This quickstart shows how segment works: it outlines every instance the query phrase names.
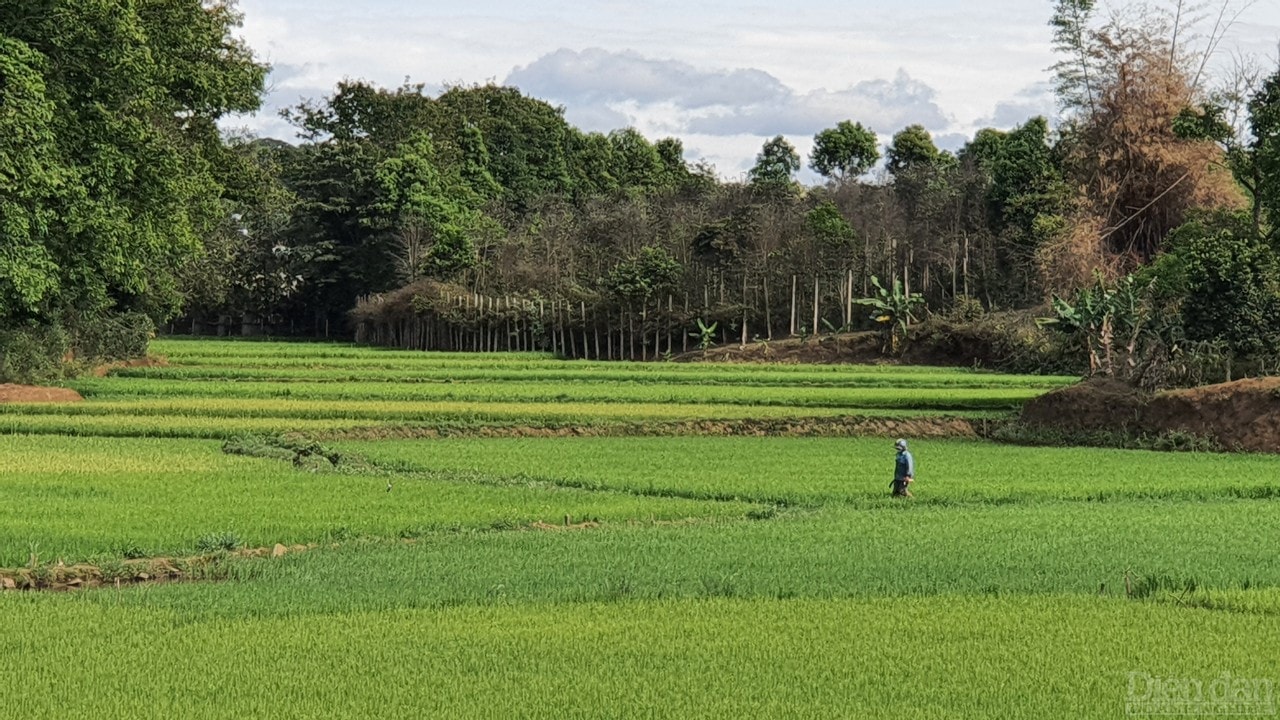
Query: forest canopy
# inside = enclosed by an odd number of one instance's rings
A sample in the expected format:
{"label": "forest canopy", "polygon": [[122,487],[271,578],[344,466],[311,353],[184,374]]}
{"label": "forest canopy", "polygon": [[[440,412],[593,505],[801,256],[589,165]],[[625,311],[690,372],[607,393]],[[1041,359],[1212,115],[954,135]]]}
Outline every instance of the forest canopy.
{"label": "forest canopy", "polygon": [[[1216,87],[1205,68],[1226,29],[1222,19],[1196,30],[1182,3],[1125,6],[1107,15],[1090,0],[1058,0],[1047,21],[1061,61],[1052,69],[1063,114],[980,131],[956,152],[943,151],[921,124],[878,135],[858,120],[856,106],[843,121],[815,131],[812,155],[804,159],[783,134],[766,140],[744,181],[726,181],[705,163],[691,163],[679,138],[649,139],[633,128],[588,133],[567,123],[563,109],[504,85],[461,85],[430,94],[421,84],[387,88],[353,79],[284,113],[297,132],[296,144],[219,131],[221,119],[259,108],[268,69],[236,35],[240,17],[232,3],[195,0],[0,0],[0,320],[6,375],[66,355],[89,357],[134,352],[154,323],[192,332],[259,332],[345,336],[413,346],[424,345],[424,318],[465,329],[471,307],[511,310],[488,345],[503,348],[520,313],[557,308],[561,337],[544,327],[532,342],[564,353],[590,343],[590,331],[639,336],[645,357],[674,349],[672,339],[715,325],[719,342],[875,327],[859,302],[886,288],[920,300],[920,314],[978,316],[1011,311],[1047,312],[1053,301],[1137,275],[1161,291],[1142,300],[1171,325],[1166,344],[1204,342],[1241,356],[1255,356],[1280,340],[1280,236],[1280,68],[1242,67]],[[807,165],[823,182],[807,187],[796,176]]]}

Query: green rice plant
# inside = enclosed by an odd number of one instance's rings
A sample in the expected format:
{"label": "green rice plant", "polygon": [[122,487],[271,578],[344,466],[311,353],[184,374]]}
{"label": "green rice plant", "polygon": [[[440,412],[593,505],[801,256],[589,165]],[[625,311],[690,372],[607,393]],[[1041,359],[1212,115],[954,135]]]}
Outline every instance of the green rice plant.
{"label": "green rice plant", "polygon": [[215,381],[164,381],[133,379],[79,381],[75,387],[86,396],[98,400],[138,397],[195,397],[322,400],[375,400],[425,402],[469,402],[479,404],[492,402],[630,404],[666,403],[790,407],[867,408],[936,410],[1013,410],[1045,391],[1040,388],[813,387],[809,386],[792,387],[600,382],[583,384],[482,382],[440,383],[345,382],[334,383],[249,381],[231,383]]}
{"label": "green rice plant", "polygon": [[1275,678],[1276,623],[1263,617],[1095,598],[1010,597],[892,598],[772,601],[720,599],[565,605],[513,605],[497,602],[491,606],[189,623],[178,627],[169,612],[88,604],[71,597],[0,595],[0,634],[21,638],[22,652],[0,654],[0,676],[24,678],[7,687],[7,699],[32,716],[88,715],[106,718],[232,718],[268,714],[295,717],[356,717],[417,718],[427,708],[441,717],[631,717],[1090,718],[1123,717],[1135,676],[1202,679],[1207,685],[1228,670],[1236,678]]}
{"label": "green rice plant", "polygon": [[[753,438],[749,437],[607,438],[447,438],[429,441],[338,442],[338,447],[390,468],[444,474],[471,473],[493,478],[554,483],[564,486],[700,498],[738,498],[760,503],[789,505],[854,504],[864,505],[885,502],[887,482],[892,478],[894,454],[890,441],[874,438]],[[1007,503],[1058,500],[1101,502],[1123,499],[1198,500],[1217,498],[1280,498],[1280,456],[1213,454],[1175,454],[1088,448],[1034,448],[998,445],[974,440],[921,440],[913,444],[918,474],[914,489],[917,504]]]}
{"label": "green rice plant", "polygon": [[500,517],[516,524],[561,523],[566,516],[614,522],[744,517],[751,504],[648,498],[622,493],[595,493],[532,483],[502,487],[459,480],[412,478],[396,481],[389,491],[387,475],[363,472],[314,474],[299,472],[289,462],[223,454],[217,443],[199,441],[0,436],[0,453],[6,468],[0,480],[0,568],[26,566],[35,546],[43,563],[59,558],[71,562],[109,555],[134,546],[167,555],[182,555],[235,546],[265,547],[326,541],[335,525],[347,526],[350,536],[393,537],[411,525],[425,532],[488,528]]}
{"label": "green rice plant", "polygon": [[[1280,461],[1276,457],[1003,446],[980,441],[913,438],[918,480],[912,503],[885,498],[894,452],[885,439],[750,437],[551,437],[585,430],[650,434],[689,420],[714,433],[722,420],[765,429],[862,418],[997,417],[1070,378],[1000,376],[963,369],[565,362],[543,355],[424,354],[327,343],[162,339],[151,348],[172,363],[75,383],[89,399],[76,405],[0,406],[0,564],[29,582],[53,582],[67,564],[91,561],[110,588],[67,595],[0,592],[0,631],[16,651],[0,655],[7,702],[28,716],[163,717],[469,717],[1115,717],[1125,713],[1126,686],[1135,672],[1174,678],[1280,678],[1274,647],[1280,642],[1279,569],[1266,538],[1280,536]],[[128,588],[137,573],[127,559],[166,555],[190,582]],[[549,435],[516,439],[473,437],[510,424]],[[316,441],[319,437],[472,434],[415,440]],[[287,552],[244,553],[280,543]]]}
{"label": "green rice plant", "polygon": [[203,536],[196,541],[195,546],[200,553],[230,552],[239,549],[243,543],[235,532],[222,532]]}
{"label": "green rice plant", "polygon": [[709,579],[723,580],[738,598],[947,597],[965,593],[1007,596],[1094,595],[1134,599],[1133,587],[1144,577],[1193,578],[1199,591],[1280,587],[1280,566],[1270,562],[1271,548],[1256,544],[1224,557],[1217,547],[1251,532],[1268,533],[1280,530],[1280,523],[1266,503],[1224,500],[1169,505],[1131,501],[1092,505],[1064,503],[902,509],[899,505],[870,510],[832,507],[815,512],[783,511],[767,522],[745,520],[644,525],[616,524],[575,532],[407,533],[416,542],[404,544],[398,535],[378,542],[348,542],[337,548],[316,550],[280,561],[244,560],[258,568],[253,586],[173,586],[90,600],[165,610],[187,621],[431,608],[486,603],[491,587],[505,585],[510,602],[530,604],[610,601],[609,589],[625,575],[630,599],[694,599],[708,595]]}

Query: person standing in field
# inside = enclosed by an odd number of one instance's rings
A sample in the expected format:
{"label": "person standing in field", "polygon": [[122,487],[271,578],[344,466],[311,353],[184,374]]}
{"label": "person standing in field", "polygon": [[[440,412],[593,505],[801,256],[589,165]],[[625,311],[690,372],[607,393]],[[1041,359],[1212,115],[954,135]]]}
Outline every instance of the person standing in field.
{"label": "person standing in field", "polygon": [[908,442],[904,439],[900,439],[894,444],[897,452],[894,479],[892,485],[893,496],[911,498],[910,486],[914,481],[915,470],[913,457],[908,448]]}

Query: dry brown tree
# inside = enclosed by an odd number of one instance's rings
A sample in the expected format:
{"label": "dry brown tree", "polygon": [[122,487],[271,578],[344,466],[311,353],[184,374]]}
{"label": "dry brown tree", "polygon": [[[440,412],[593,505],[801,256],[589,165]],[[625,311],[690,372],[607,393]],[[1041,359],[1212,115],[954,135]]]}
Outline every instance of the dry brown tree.
{"label": "dry brown tree", "polygon": [[[1091,281],[1096,270],[1111,276],[1152,260],[1162,249],[1167,235],[1184,222],[1189,211],[1198,208],[1237,208],[1245,204],[1244,196],[1223,164],[1223,150],[1213,142],[1183,139],[1174,132],[1174,120],[1181,111],[1204,98],[1198,85],[1208,54],[1222,39],[1225,12],[1208,15],[1216,20],[1209,36],[1197,36],[1192,30],[1191,8],[1180,2],[1171,7],[1132,5],[1114,11],[1104,24],[1080,33],[1084,47],[1077,55],[1087,67],[1075,71],[1075,77],[1088,76],[1089,85],[1063,99],[1068,115],[1061,146],[1068,175],[1081,194],[1070,232],[1043,248],[1038,259],[1046,289],[1074,288]],[[1195,37],[1199,40],[1198,50],[1187,50]]]}

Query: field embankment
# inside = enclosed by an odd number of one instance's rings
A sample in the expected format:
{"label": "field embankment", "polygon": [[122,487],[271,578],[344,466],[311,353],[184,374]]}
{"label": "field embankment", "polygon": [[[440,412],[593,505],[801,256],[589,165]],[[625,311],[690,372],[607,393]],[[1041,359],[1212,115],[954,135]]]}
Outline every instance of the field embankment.
{"label": "field embankment", "polygon": [[1108,432],[1128,434],[1163,435],[1178,433],[1207,439],[1223,449],[1271,453],[1280,452],[1280,378],[1265,378],[1145,395],[1121,382],[1097,380],[1053,391],[1028,402],[1021,416],[1022,422],[1031,426],[1077,432]]}
{"label": "field embankment", "polygon": [[33,386],[10,384],[0,384],[0,404],[30,404],[53,403],[73,403],[83,401],[82,396],[74,390],[66,388]]}

